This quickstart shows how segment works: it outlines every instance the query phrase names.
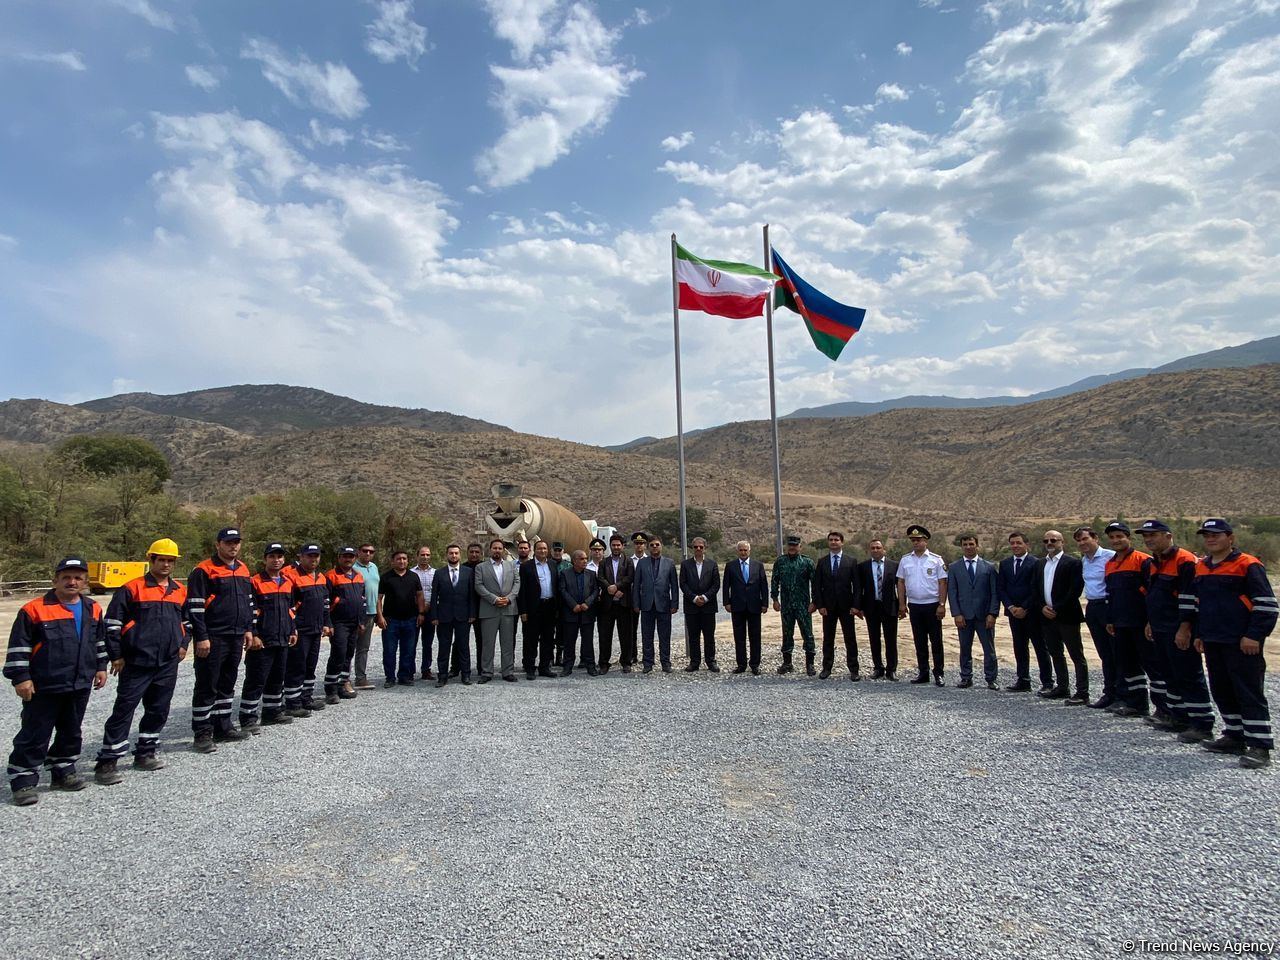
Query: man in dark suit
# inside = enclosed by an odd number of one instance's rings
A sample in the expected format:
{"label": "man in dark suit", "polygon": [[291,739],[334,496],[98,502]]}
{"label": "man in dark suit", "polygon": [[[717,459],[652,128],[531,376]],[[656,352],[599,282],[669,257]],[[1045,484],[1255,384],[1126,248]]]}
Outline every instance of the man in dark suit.
{"label": "man in dark suit", "polygon": [[662,541],[656,536],[648,541],[649,554],[636,564],[632,592],[633,606],[639,611],[643,642],[644,674],[652,672],[654,661],[654,631],[658,634],[659,654],[663,672],[671,673],[670,646],[672,616],[678,611],[680,593],[676,568],[671,560],[662,556]]}
{"label": "man in dark suit", "polygon": [[[749,666],[753,675],[759,675],[761,654],[761,616],[769,604],[769,591],[766,571],[759,561],[750,559],[751,544],[744,539],[737,544],[737,559],[728,561],[723,574],[723,605],[731,612],[737,663],[733,673],[743,674]],[[750,658],[748,659],[748,636],[750,643]]]}
{"label": "man in dark suit", "polygon": [[614,629],[618,630],[621,660],[625,668],[629,668],[634,658],[634,630],[629,602],[634,573],[634,567],[630,558],[623,555],[625,541],[620,534],[615,533],[609,538],[610,555],[600,561],[597,577],[601,593],[597,616],[599,640],[598,672],[607,673],[610,667]]}
{"label": "man in dark suit", "polygon": [[561,677],[572,675],[576,649],[579,665],[585,665],[589,676],[597,676],[596,659],[592,646],[597,604],[601,593],[596,572],[587,569],[587,553],[576,549],[571,555],[571,568],[559,572],[559,586],[561,601],[562,636],[565,644]]}
{"label": "man in dark suit", "polygon": [[682,561],[679,572],[679,585],[684,598],[684,615],[689,663],[685,668],[685,672],[697,672],[704,655],[708,670],[715,673],[720,672],[716,659],[715,638],[715,625],[721,579],[717,563],[706,557],[706,540],[697,536],[692,542],[694,556]]}
{"label": "man in dark suit", "polygon": [[[1081,625],[1084,619],[1080,598],[1084,589],[1083,566],[1079,559],[1065,553],[1063,535],[1054,529],[1044,533],[1045,557],[1041,560],[1035,581],[1035,602],[1041,616],[1041,628],[1044,644],[1051,659],[1056,676],[1056,682],[1051,690],[1040,694],[1048,699],[1063,699],[1069,705],[1088,705],[1089,670],[1082,650]],[[1071,657],[1075,673],[1075,694],[1071,694],[1064,649]]]}
{"label": "man in dark suit", "polygon": [[554,645],[560,609],[559,570],[549,557],[549,543],[539,540],[534,546],[534,557],[520,564],[520,591],[518,602],[522,627],[522,665],[527,679],[555,676],[551,668],[554,655]]}
{"label": "man in dark suit", "polygon": [[468,635],[476,619],[478,599],[474,589],[474,569],[461,563],[461,550],[458,544],[450,544],[446,551],[447,564],[435,571],[432,590],[431,614],[438,642],[437,687],[445,686],[450,675],[451,652],[456,650],[461,680],[464,685],[471,685],[471,661],[468,643]]}
{"label": "man in dark suit", "polygon": [[841,532],[831,531],[827,538],[830,555],[817,561],[814,583],[814,603],[822,617],[823,635],[823,663],[819,678],[826,679],[830,677],[834,665],[835,651],[835,633],[838,624],[842,631],[850,680],[857,681],[861,679],[859,667],[856,633],[855,615],[861,592],[858,568],[853,556],[843,553],[844,537]]}
{"label": "man in dark suit", "polygon": [[977,534],[967,534],[959,537],[963,555],[948,567],[948,601],[958,634],[960,653],[960,679],[956,687],[963,689],[972,688],[972,646],[975,635],[982,646],[984,679],[989,689],[997,689],[998,663],[994,637],[994,628],[999,610],[997,571],[993,564],[978,556],[979,542]]}
{"label": "man in dark suit", "polygon": [[[874,664],[873,680],[882,678],[897,682],[897,618],[898,610],[896,586],[898,562],[887,558],[883,540],[873,539],[868,546],[870,558],[858,564],[858,578],[860,593],[857,615],[865,620]],[[884,660],[881,654],[881,636],[884,640]]]}
{"label": "man in dark suit", "polygon": [[1015,681],[1004,689],[1014,692],[1028,692],[1032,689],[1029,674],[1030,648],[1034,648],[1038,664],[1042,691],[1053,690],[1053,668],[1042,638],[1040,608],[1036,601],[1035,581],[1038,569],[1038,561],[1028,553],[1029,543],[1025,533],[1015,531],[1007,537],[1013,556],[1004,558],[999,565],[997,583],[999,599],[1008,618],[1013,640],[1016,674]]}

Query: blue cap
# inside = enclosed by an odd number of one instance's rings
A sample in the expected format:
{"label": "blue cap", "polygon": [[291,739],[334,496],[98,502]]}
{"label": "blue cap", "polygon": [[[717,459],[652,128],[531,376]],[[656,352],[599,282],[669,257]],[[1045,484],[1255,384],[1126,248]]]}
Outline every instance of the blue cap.
{"label": "blue cap", "polygon": [[87,564],[82,558],[76,557],[66,557],[58,562],[55,571],[55,575],[66,570],[70,570],[82,572],[87,572]]}
{"label": "blue cap", "polygon": [[1130,526],[1122,521],[1117,520],[1108,524],[1105,529],[1104,533],[1120,532],[1127,536],[1131,534]]}
{"label": "blue cap", "polygon": [[233,541],[240,541],[242,538],[239,528],[233,527],[224,528],[218,532],[216,539],[220,542]]}
{"label": "blue cap", "polygon": [[272,542],[267,544],[264,550],[264,557],[268,556],[274,553],[278,553],[284,555],[286,552],[285,546],[281,543],[277,542]]}
{"label": "blue cap", "polygon": [[343,546],[338,550],[339,555],[356,555],[357,552],[355,548],[351,546]]}
{"label": "blue cap", "polygon": [[313,554],[318,555],[322,553],[322,550],[319,544],[313,543],[306,543],[298,550],[299,554]]}
{"label": "blue cap", "polygon": [[1232,525],[1225,518],[1207,518],[1201,525],[1197,534],[1216,533],[1230,534],[1234,533]]}
{"label": "blue cap", "polygon": [[1158,533],[1170,533],[1171,531],[1167,524],[1159,520],[1153,519],[1145,522],[1138,529],[1139,534]]}

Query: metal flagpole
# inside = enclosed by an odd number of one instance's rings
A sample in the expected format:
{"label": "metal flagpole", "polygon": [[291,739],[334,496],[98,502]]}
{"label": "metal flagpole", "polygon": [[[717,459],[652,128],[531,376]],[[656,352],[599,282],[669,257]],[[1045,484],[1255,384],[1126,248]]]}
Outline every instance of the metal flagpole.
{"label": "metal flagpole", "polygon": [[[780,453],[776,398],[773,329],[773,293],[772,288],[766,299],[766,321],[768,352],[768,368],[770,413],[773,453],[775,514],[776,518],[776,552],[779,557],[783,552],[783,526],[780,469]],[[765,269],[771,273],[773,272],[771,248],[769,240],[769,225],[765,224],[763,230]]]}
{"label": "metal flagpole", "polygon": [[683,431],[680,354],[680,332],[678,298],[678,280],[676,270],[677,252],[676,234],[672,233],[671,238],[671,251],[675,371],[677,430],[680,531],[682,558],[687,558],[688,554],[687,520],[686,513],[686,476]]}

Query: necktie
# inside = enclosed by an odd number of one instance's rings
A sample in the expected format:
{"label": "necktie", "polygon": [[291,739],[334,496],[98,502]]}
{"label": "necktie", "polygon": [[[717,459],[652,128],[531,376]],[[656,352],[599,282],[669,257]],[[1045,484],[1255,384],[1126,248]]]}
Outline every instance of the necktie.
{"label": "necktie", "polygon": [[875,591],[876,599],[881,599],[882,581],[883,572],[881,563],[878,560],[875,564]]}
{"label": "necktie", "polygon": [[837,573],[838,569],[838,556],[833,554],[831,560],[832,560],[831,565],[833,577]]}
{"label": "necktie", "polygon": [[741,561],[742,573],[742,578],[745,583],[749,581],[749,572],[748,561],[744,560]]}
{"label": "necktie", "polygon": [[973,560],[967,560],[968,572],[969,580],[972,586],[975,582],[975,568]]}
{"label": "necktie", "polygon": [[1015,566],[1014,571],[1015,577],[1019,575],[1022,558],[1018,556],[1015,560]]}
{"label": "necktie", "polygon": [[451,568],[450,574],[451,580],[451,584],[456,587],[458,580],[458,572],[457,568]]}

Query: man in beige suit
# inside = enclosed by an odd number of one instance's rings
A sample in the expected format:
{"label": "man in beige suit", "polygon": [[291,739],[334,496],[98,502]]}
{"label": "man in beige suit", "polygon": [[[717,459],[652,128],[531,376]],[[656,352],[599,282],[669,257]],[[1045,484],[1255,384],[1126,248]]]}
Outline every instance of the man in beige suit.
{"label": "man in beige suit", "polygon": [[517,682],[514,670],[514,646],[518,609],[517,598],[520,586],[519,571],[513,559],[506,554],[504,541],[495,537],[490,544],[490,558],[475,566],[475,590],[479,597],[478,614],[481,636],[481,656],[478,668],[480,684],[486,683],[493,678],[493,663],[496,639],[500,639],[501,660],[500,667],[502,678],[509,682]]}

